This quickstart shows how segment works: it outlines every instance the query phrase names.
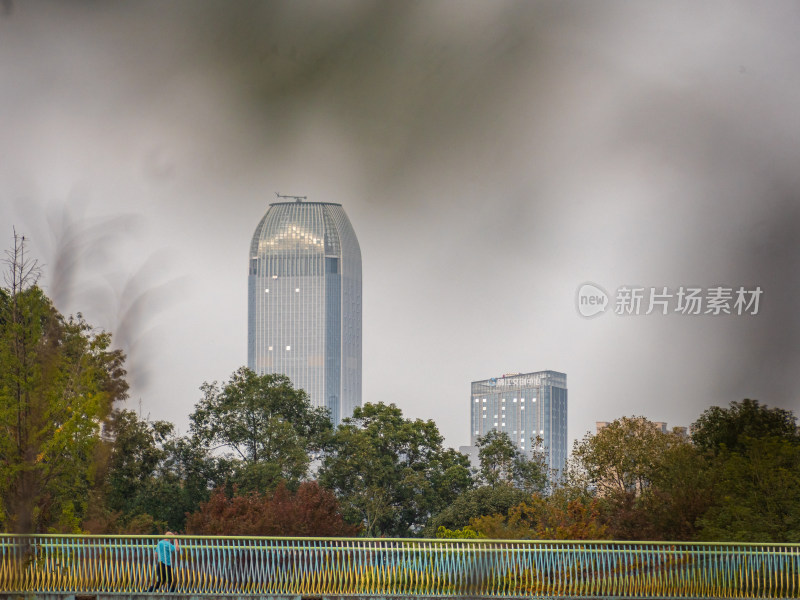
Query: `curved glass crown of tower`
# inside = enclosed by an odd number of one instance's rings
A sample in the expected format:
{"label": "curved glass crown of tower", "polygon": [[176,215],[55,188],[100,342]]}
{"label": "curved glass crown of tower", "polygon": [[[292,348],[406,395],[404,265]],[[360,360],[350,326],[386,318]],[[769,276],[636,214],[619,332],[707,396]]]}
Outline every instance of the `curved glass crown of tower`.
{"label": "curved glass crown of tower", "polygon": [[361,256],[359,244],[348,218],[340,204],[296,201],[272,203],[256,228],[250,247],[248,287],[248,367],[259,374],[280,373],[289,376],[294,387],[304,389],[309,395],[313,405],[328,407],[334,426],[351,414],[354,408],[361,405],[361,370],[362,364],[361,339]]}

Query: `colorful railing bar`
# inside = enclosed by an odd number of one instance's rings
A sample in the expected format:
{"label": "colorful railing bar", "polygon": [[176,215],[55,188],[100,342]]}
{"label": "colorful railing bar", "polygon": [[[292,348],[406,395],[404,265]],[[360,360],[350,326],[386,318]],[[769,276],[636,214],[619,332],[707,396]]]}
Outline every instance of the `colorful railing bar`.
{"label": "colorful railing bar", "polygon": [[[495,598],[800,598],[800,545],[736,544],[707,544],[588,541],[527,541],[225,537],[175,536],[180,546],[174,570],[176,594],[220,594],[319,597],[347,596],[367,598],[413,596],[429,598],[452,598],[468,596]],[[0,535],[0,592],[70,594],[84,593],[141,594],[151,586],[156,575],[155,536],[116,536]]]}

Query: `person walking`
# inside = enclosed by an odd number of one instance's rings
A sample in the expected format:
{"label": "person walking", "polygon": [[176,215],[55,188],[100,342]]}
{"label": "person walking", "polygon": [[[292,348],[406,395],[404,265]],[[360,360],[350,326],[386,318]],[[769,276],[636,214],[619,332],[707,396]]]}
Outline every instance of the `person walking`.
{"label": "person walking", "polygon": [[174,583],[173,572],[174,560],[173,556],[176,555],[179,549],[177,540],[169,539],[175,534],[168,530],[165,534],[165,538],[159,541],[156,547],[156,553],[158,560],[155,582],[150,587],[147,591],[152,592],[158,589],[165,583],[168,585],[168,592],[174,591]]}

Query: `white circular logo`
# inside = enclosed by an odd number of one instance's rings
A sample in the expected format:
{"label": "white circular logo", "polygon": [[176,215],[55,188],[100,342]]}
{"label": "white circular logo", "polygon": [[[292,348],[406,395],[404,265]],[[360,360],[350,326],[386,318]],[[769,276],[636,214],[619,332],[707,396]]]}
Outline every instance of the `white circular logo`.
{"label": "white circular logo", "polygon": [[600,287],[591,283],[585,283],[579,287],[577,297],[577,307],[580,314],[585,317],[593,317],[606,311],[609,300],[607,293]]}

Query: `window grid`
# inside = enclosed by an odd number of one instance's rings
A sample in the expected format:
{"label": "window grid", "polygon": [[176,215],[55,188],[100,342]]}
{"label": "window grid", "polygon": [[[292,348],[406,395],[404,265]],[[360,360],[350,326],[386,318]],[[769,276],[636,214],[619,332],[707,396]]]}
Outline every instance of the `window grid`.
{"label": "window grid", "polygon": [[[315,406],[326,406],[331,409],[334,423],[351,414],[354,407],[361,405],[361,258],[357,240],[347,217],[340,205],[309,202],[273,203],[255,230],[250,251],[248,330],[248,366],[258,373],[286,373],[294,386],[306,390]],[[254,290],[270,290],[258,294]]]}

